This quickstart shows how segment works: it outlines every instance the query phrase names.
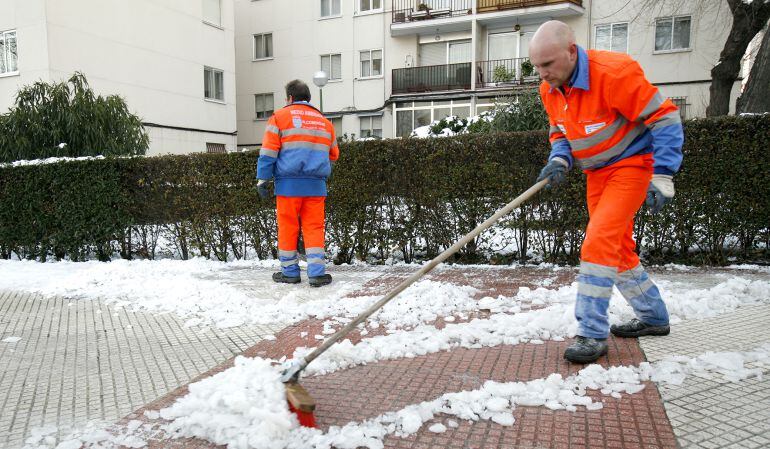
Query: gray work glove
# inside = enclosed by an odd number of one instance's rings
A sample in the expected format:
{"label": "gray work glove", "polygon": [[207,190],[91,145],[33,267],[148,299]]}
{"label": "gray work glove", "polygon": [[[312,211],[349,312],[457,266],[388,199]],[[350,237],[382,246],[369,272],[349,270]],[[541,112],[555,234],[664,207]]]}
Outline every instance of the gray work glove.
{"label": "gray work glove", "polygon": [[560,157],[553,157],[541,171],[537,179],[537,183],[547,178],[550,183],[546,186],[557,185],[563,183],[566,177],[566,174],[568,170],[569,164],[566,160]]}
{"label": "gray work glove", "polygon": [[653,214],[657,214],[673,197],[675,193],[672,175],[654,174],[649,186],[646,200],[646,204]]}
{"label": "gray work glove", "polygon": [[270,181],[261,179],[259,179],[257,183],[257,190],[260,196],[263,200],[268,200],[271,196],[271,194],[269,189],[269,185]]}

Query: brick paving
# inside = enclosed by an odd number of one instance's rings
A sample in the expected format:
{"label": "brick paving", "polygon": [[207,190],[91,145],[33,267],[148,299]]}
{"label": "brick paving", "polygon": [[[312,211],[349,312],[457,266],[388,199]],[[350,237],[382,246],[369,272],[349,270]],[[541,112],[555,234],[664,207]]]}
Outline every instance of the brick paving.
{"label": "brick paving", "polygon": [[[291,355],[296,347],[319,345],[313,336],[321,333],[322,323],[312,319],[279,330],[238,328],[229,336],[218,333],[201,338],[170,315],[120,314],[96,301],[71,306],[60,298],[26,297],[6,292],[0,295],[0,335],[21,335],[25,345],[36,344],[38,351],[19,346],[0,345],[0,360],[16,356],[15,371],[0,368],[0,399],[5,405],[0,411],[0,447],[15,448],[34,423],[49,423],[52,416],[96,418],[125,422],[132,419],[144,419],[142,411],[160,409],[186,393],[188,384],[229,368],[236,354],[276,358]],[[770,447],[770,401],[768,379],[731,384],[692,378],[680,390],[648,384],[642,392],[617,399],[602,395],[603,410],[552,411],[544,407],[516,407],[514,426],[504,427],[489,421],[469,422],[456,419],[460,426],[437,435],[427,430],[430,424],[450,419],[442,415],[408,438],[387,437],[384,447],[417,449],[438,448],[585,448]],[[524,381],[545,377],[554,372],[567,376],[580,368],[564,362],[561,354],[570,341],[470,349],[461,348],[409,359],[385,361],[301,380],[317,403],[316,417],[321,428],[358,421],[454,391],[478,388],[485,380]],[[770,306],[756,306],[709,320],[681,323],[666,339],[610,340],[610,350],[601,365],[637,364],[645,359],[656,360],[668,354],[698,354],[706,350],[746,350],[770,339],[766,330],[770,324]],[[575,270],[441,267],[430,278],[479,288],[478,296],[514,295],[519,287],[558,286],[574,281]],[[380,276],[362,286],[356,295],[377,295],[406,277],[414,269],[410,267],[378,268]],[[211,448],[212,443],[191,439],[148,441],[151,448]],[[95,315],[112,316],[118,325],[93,325],[78,319]],[[84,369],[87,375],[57,376],[58,370],[69,372],[64,366]],[[68,408],[70,403],[81,404],[83,390],[87,399],[79,415]],[[353,276],[359,267],[336,267],[332,268]],[[740,272],[742,276],[768,279],[769,274]],[[737,346],[730,331],[748,335]],[[687,278],[687,273],[659,273],[663,276]],[[34,323],[20,326],[18,316],[25,316]],[[265,333],[275,333],[276,341],[262,340]],[[47,358],[32,361],[42,347]],[[704,339],[704,330],[723,329]],[[133,352],[126,342],[142,342]],[[67,352],[75,341],[79,352]],[[31,400],[26,391],[35,384]],[[197,361],[184,364],[185,355]],[[29,373],[45,373],[32,380]],[[115,334],[125,333],[123,344]],[[355,342],[362,337],[356,333],[350,337]],[[32,404],[44,404],[38,413]],[[211,356],[196,356],[193,349]],[[24,379],[23,388],[13,379]],[[92,313],[78,308],[92,307]]]}

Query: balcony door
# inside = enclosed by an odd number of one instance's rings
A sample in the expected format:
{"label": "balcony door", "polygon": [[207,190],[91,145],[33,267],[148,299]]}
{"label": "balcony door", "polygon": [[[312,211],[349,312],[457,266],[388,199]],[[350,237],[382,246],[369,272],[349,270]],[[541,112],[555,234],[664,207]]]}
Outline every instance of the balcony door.
{"label": "balcony door", "polygon": [[490,33],[488,36],[487,49],[487,61],[481,65],[483,80],[484,84],[491,82],[494,83],[503,83],[521,79],[522,75],[522,71],[521,64],[524,58],[528,57],[529,43],[534,32],[515,32]]}

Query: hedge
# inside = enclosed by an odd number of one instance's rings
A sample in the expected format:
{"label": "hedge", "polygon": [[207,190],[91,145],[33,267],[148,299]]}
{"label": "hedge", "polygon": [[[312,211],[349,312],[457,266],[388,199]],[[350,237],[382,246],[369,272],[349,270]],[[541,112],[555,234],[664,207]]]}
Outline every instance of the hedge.
{"label": "hedge", "polygon": [[[0,256],[45,260],[49,258],[87,259],[181,257],[202,256],[221,260],[276,257],[275,203],[259,201],[254,182],[256,152],[225,154],[198,154],[179,156],[119,158],[0,168]],[[381,262],[393,257],[409,262],[433,257],[532,184],[549,153],[545,132],[465,135],[451,138],[378,140],[344,143],[331,180],[327,205],[327,241],[337,263],[359,260]],[[644,260],[655,263],[723,264],[732,261],[767,262],[770,258],[770,115],[687,121],[684,166],[675,179],[677,194],[672,204],[653,217],[644,209],[637,220],[636,233]],[[458,254],[454,261],[505,263],[534,255],[540,260],[559,263],[576,263],[587,220],[584,174],[573,169],[565,186],[545,191],[490,232],[486,232]],[[163,237],[174,243],[173,254],[159,254],[157,241]]]}

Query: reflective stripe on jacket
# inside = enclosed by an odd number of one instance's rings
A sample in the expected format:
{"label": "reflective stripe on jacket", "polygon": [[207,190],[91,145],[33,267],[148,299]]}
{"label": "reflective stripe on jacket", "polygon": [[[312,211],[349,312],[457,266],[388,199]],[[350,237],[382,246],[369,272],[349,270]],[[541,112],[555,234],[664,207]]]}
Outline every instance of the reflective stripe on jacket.
{"label": "reflective stripe on jacket", "polygon": [[540,87],[540,94],[549,117],[550,126],[549,139],[553,148],[549,158],[560,157],[568,161],[571,167],[574,161],[584,170],[601,168],[636,154],[652,153],[654,160],[654,172],[672,175],[679,169],[682,159],[683,132],[679,110],[669,99],[664,98],[646,78],[639,64],[626,54],[596,50],[586,51],[578,45],[578,60],[571,79],[564,89],[552,88],[544,81]]}
{"label": "reflective stripe on jacket", "polygon": [[300,197],[317,196],[327,196],[326,181],[331,172],[331,161],[335,161],[340,157],[333,125],[320,112],[307,102],[295,102],[290,105],[276,111],[267,124],[257,165],[257,178],[267,180],[275,177],[275,195]]}

